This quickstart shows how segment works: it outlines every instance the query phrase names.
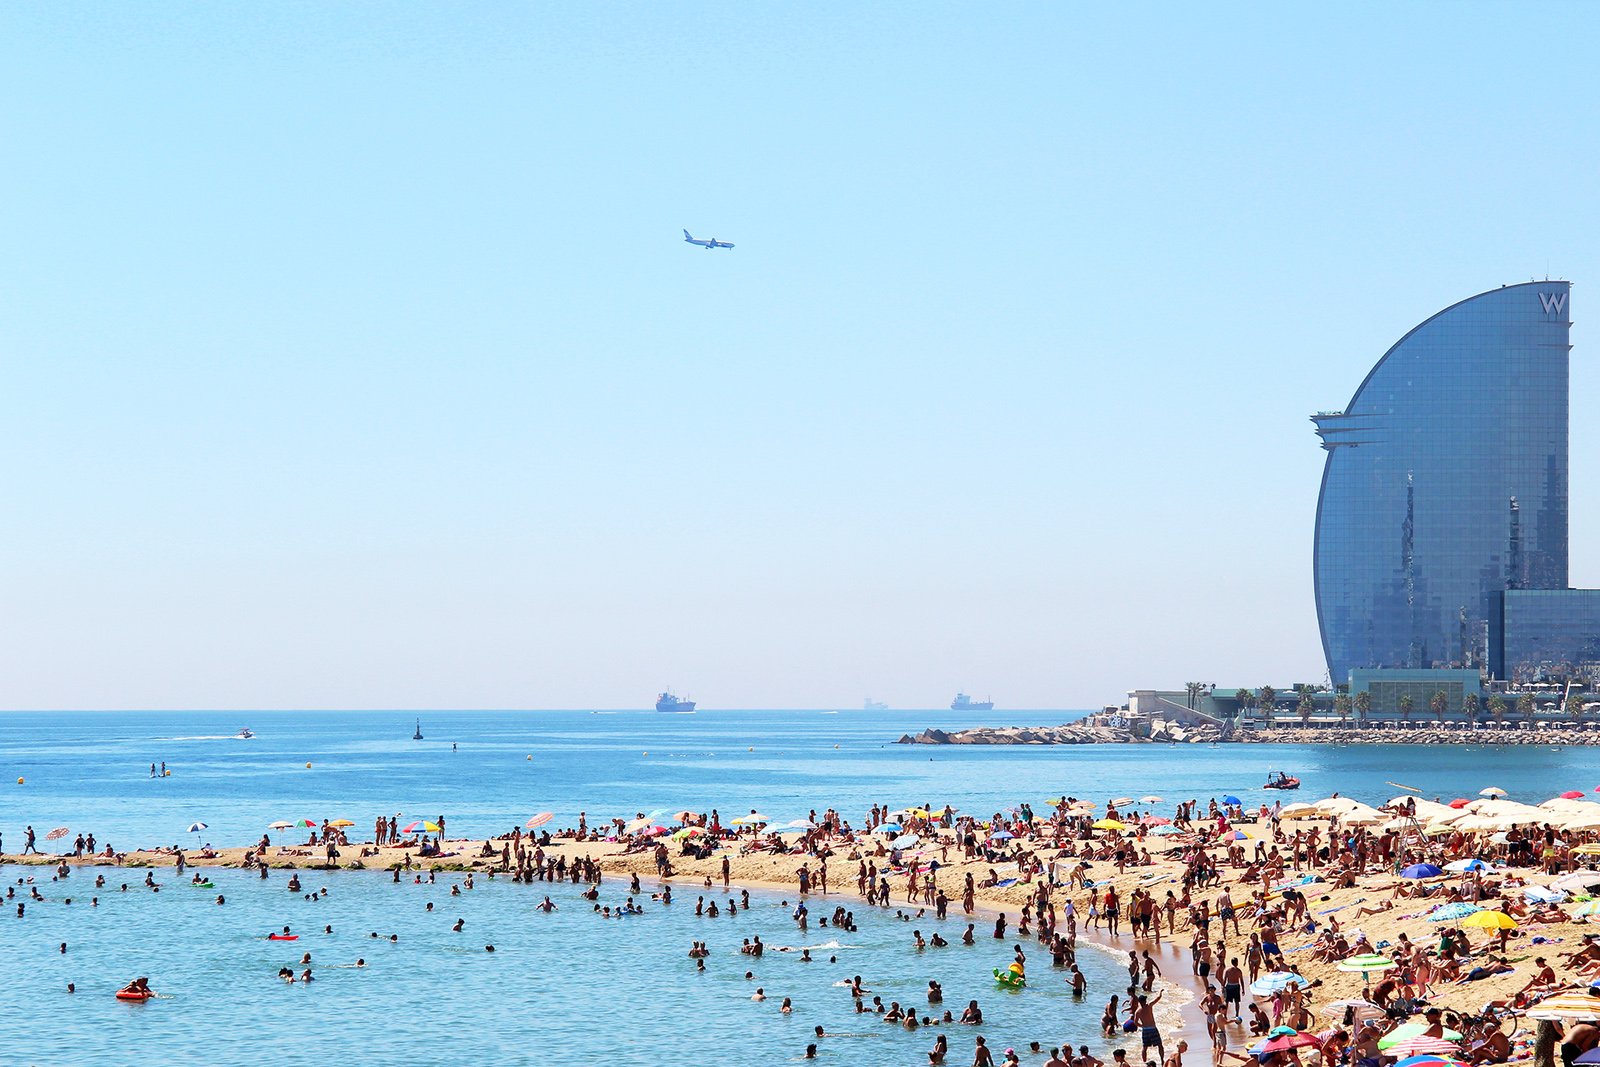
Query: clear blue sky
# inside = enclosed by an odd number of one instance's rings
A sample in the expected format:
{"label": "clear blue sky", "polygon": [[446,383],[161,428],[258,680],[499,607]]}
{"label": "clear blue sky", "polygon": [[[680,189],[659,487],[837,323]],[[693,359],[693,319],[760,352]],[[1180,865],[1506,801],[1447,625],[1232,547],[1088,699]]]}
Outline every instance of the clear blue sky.
{"label": "clear blue sky", "polygon": [[[959,686],[1013,708],[1099,706],[1133,686],[1321,679],[1309,559],[1321,453],[1306,415],[1344,404],[1375,359],[1411,325],[1458,298],[1537,274],[1574,279],[1573,582],[1600,585],[1599,334],[1585,326],[1597,261],[1595,52],[1600,11],[1590,5],[1308,5],[12,4],[0,8],[0,358],[4,362],[0,556],[0,707],[640,707],[667,684],[714,707],[942,705]],[[681,228],[739,245],[710,253],[681,243]]]}

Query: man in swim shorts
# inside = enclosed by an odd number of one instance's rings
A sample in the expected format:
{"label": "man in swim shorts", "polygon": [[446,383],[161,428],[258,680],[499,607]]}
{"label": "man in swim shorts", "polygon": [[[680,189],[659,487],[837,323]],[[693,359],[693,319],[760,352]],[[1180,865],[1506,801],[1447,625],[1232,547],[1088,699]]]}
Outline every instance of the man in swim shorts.
{"label": "man in swim shorts", "polygon": [[1224,971],[1222,976],[1223,986],[1223,999],[1225,1007],[1231,1004],[1236,1022],[1242,1020],[1241,1015],[1243,976],[1237,957],[1230,959],[1229,965]]}
{"label": "man in swim shorts", "polygon": [[1141,996],[1137,998],[1134,1019],[1140,1029],[1141,1037],[1141,1051],[1153,1047],[1157,1050],[1158,1063],[1165,1060],[1165,1053],[1162,1038],[1154,1017],[1154,1006],[1162,999],[1163,993],[1151,998]]}

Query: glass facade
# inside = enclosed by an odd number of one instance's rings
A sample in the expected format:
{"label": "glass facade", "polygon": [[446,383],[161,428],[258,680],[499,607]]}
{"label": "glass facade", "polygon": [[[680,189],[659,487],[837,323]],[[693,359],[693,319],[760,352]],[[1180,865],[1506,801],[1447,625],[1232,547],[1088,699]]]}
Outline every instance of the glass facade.
{"label": "glass facade", "polygon": [[1452,305],[1411,330],[1377,362],[1344,411],[1312,416],[1327,455],[1316,517],[1314,576],[1320,631],[1332,681],[1343,685],[1353,668],[1487,667],[1489,622],[1499,609],[1498,594],[1507,589],[1564,590],[1567,584],[1568,382],[1570,283],[1545,281],[1503,287]]}
{"label": "glass facade", "polygon": [[1600,590],[1511,590],[1501,595],[1499,611],[1490,619],[1490,666],[1497,677],[1520,682],[1531,682],[1576,675],[1600,681]]}

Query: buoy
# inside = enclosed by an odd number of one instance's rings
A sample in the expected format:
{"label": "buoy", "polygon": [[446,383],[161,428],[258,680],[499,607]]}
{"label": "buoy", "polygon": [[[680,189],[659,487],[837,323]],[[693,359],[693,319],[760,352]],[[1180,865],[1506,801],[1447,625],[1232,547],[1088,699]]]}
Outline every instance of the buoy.
{"label": "buoy", "polygon": [[746,751],[752,752],[754,751],[753,746],[747,749],[749,750]]}
{"label": "buoy", "polygon": [[532,757],[530,753],[526,758],[529,761],[531,761]]}
{"label": "buoy", "polygon": [[19,777],[17,780],[17,784],[22,785],[25,781],[23,777]]}
{"label": "buoy", "polygon": [[312,763],[307,761],[306,765],[306,769],[311,769],[312,767]]}
{"label": "buoy", "polygon": [[171,770],[165,770],[162,774],[166,777],[171,777]]}
{"label": "buoy", "polygon": [[649,754],[647,750],[642,753],[642,754],[646,756]]}

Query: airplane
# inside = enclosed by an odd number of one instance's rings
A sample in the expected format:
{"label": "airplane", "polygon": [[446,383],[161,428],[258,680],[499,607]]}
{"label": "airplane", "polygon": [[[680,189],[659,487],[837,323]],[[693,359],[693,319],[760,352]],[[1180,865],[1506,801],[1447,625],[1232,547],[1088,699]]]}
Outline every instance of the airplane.
{"label": "airplane", "polygon": [[708,250],[716,248],[728,248],[730,249],[734,247],[733,243],[722,242],[714,238],[709,240],[701,240],[693,238],[686,229],[683,230],[685,242],[704,247]]}

